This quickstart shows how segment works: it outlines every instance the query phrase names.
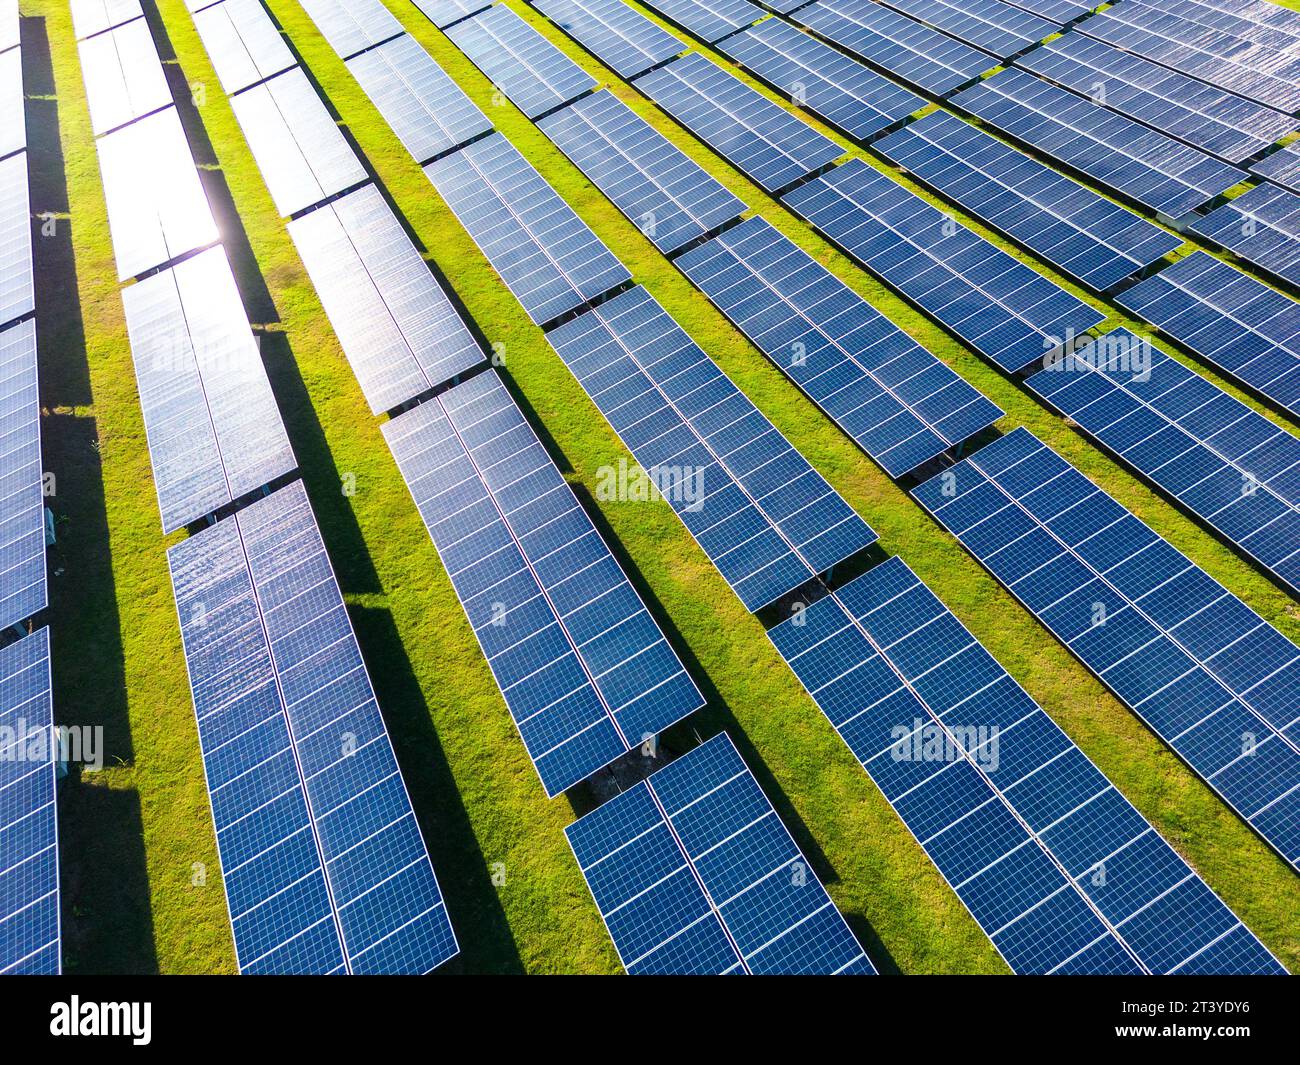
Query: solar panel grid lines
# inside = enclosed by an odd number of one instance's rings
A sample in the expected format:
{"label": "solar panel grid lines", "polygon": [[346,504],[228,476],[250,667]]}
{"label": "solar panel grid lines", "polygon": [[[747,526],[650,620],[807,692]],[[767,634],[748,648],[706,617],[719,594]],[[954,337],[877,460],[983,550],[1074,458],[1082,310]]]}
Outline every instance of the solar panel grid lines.
{"label": "solar panel grid lines", "polygon": [[936,111],[875,142],[873,149],[987,224],[1022,244],[1060,271],[1095,290],[1104,291],[1153,264],[1182,244],[1182,240],[949,113]]}
{"label": "solar panel grid lines", "polygon": [[630,974],[875,974],[875,969],[727,735],[722,732],[567,827],[566,836],[626,971]]}
{"label": "solar panel grid lines", "polygon": [[1100,5],[1101,0],[1036,0],[1004,0],[1010,5],[1056,23],[1063,27],[1088,14]]}
{"label": "solar panel grid lines", "polygon": [[664,18],[681,27],[708,44],[714,44],[721,39],[764,18],[767,12],[749,0],[645,0],[646,5]]}
{"label": "solar panel grid lines", "polygon": [[78,45],[93,133],[98,136],[172,105],[172,96],[146,19],[137,19],[82,41]]}
{"label": "solar panel grid lines", "polygon": [[1257,176],[1265,178],[1294,192],[1300,192],[1300,143],[1288,146],[1267,156],[1250,168],[1251,172]]}
{"label": "solar panel grid lines", "polygon": [[194,23],[225,93],[232,95],[296,66],[295,59],[260,0],[222,0],[193,14]]}
{"label": "solar panel grid lines", "polygon": [[29,197],[27,158],[25,150],[0,161],[0,323],[8,323],[33,312],[35,308],[32,219]]}
{"label": "solar panel grid lines", "polygon": [[347,61],[349,70],[413,157],[421,164],[492,130],[492,124],[483,113],[419,44],[410,35],[403,35],[360,54]]}
{"label": "solar panel grid lines", "polygon": [[951,105],[968,113],[1040,153],[1090,178],[1115,194],[1177,220],[1242,181],[1246,175],[1238,169],[1017,68],[1007,68],[950,98]]}
{"label": "solar panel grid lines", "polygon": [[763,219],[755,216],[683,255],[676,264],[739,329],[890,475],[897,478],[998,421],[1003,412]]}
{"label": "solar panel grid lines", "polygon": [[913,491],[913,495],[1060,641],[1291,865],[1300,862],[1300,741],[1294,691],[1300,680],[1300,649],[1021,427]]}
{"label": "solar panel grid lines", "polygon": [[26,621],[47,606],[47,589],[43,470],[42,466],[36,330],[35,320],[30,318],[0,331],[0,411],[4,416],[0,441],[4,472],[0,487],[0,626],[7,627]]}
{"label": "solar panel grid lines", "polygon": [[1189,226],[1192,232],[1231,251],[1240,258],[1300,289],[1300,193],[1294,193],[1266,182],[1226,202]]}
{"label": "solar panel grid lines", "polygon": [[75,35],[80,40],[143,16],[140,0],[70,0],[70,5]]}
{"label": "solar panel grid lines", "polygon": [[620,0],[531,0],[533,6],[622,78],[631,79],[685,51],[687,44]]}
{"label": "solar panel grid lines", "polygon": [[699,53],[689,53],[637,78],[636,87],[688,130],[766,191],[775,193],[838,159],[845,152],[840,146]]}
{"label": "solar panel grid lines", "polygon": [[[1146,0],[1134,1],[1173,14],[1196,26],[1222,31],[1234,38],[1270,49],[1295,53],[1300,52],[1300,30],[1281,22],[1261,17],[1262,9],[1249,12],[1234,11],[1195,0],[1164,0],[1156,5]],[[1269,7],[1285,12],[1279,5],[1270,3]]]}
{"label": "solar panel grid lines", "polygon": [[412,0],[416,7],[439,29],[443,29],[463,19],[476,14],[490,6],[493,0]]}
{"label": "solar panel grid lines", "polygon": [[1201,358],[1291,413],[1300,413],[1300,305],[1274,289],[1200,250],[1116,295],[1119,306],[1147,321]]}
{"label": "solar panel grid lines", "polygon": [[423,171],[534,323],[544,326],[627,283],[631,278],[629,271],[502,134],[493,133],[426,165]]}
{"label": "solar panel grid lines", "polygon": [[496,5],[448,28],[446,34],[489,80],[529,118],[534,120],[596,88],[597,81],[511,9],[502,5]]}
{"label": "solar panel grid lines", "polygon": [[1208,12],[1216,11],[1226,13],[1251,24],[1265,26],[1281,30],[1293,38],[1300,38],[1300,14],[1269,0],[1195,0],[1179,4],[1180,8],[1195,7]]}
{"label": "solar panel grid lines", "polygon": [[1060,31],[1060,24],[1000,0],[879,0],[885,5],[921,23],[944,32],[958,40],[981,49],[1002,60],[1006,60]]}
{"label": "solar panel grid lines", "polygon": [[748,207],[628,107],[611,92],[596,92],[538,121],[538,126],[660,251],[668,255],[743,213]]}
{"label": "solar panel grid lines", "polygon": [[[11,738],[0,749],[0,789],[6,797],[0,808],[0,975],[58,975],[62,973],[56,753],[49,654],[49,629],[43,627],[0,649],[0,720]],[[16,751],[19,744],[41,756],[37,759]]]}
{"label": "solar panel grid lines", "polygon": [[718,47],[721,52],[806,109],[859,140],[865,140],[899,122],[927,105],[927,101],[781,19],[768,19],[721,42]]}
{"label": "solar panel grid lines", "polygon": [[339,57],[345,60],[367,49],[404,33],[402,25],[380,0],[301,0],[301,4],[319,31]]}
{"label": "solar panel grid lines", "polygon": [[22,70],[22,50],[15,47],[0,53],[0,160],[26,148],[25,99]]}
{"label": "solar panel grid lines", "polygon": [[859,158],[852,160],[782,196],[783,203],[1004,371],[1014,374],[1105,320],[1106,316],[1030,267],[1002,251]]}

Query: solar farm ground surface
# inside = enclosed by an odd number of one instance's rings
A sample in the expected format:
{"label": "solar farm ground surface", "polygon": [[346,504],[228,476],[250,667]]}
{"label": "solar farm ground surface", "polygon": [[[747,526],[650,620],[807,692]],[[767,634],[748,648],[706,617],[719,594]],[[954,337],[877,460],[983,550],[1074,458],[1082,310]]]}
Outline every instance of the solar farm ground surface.
{"label": "solar farm ground surface", "polygon": [[[59,544],[50,552],[55,713],[61,722],[105,726],[105,769],[67,791],[61,813],[66,972],[234,972],[234,959],[174,605],[162,538],[71,18],[65,0],[22,0],[34,212],[53,215],[36,247],[45,463],[56,476]],[[547,802],[454,594],[219,85],[183,0],[145,3],[286,422],[462,946],[451,972],[619,972],[618,960],[563,836],[577,812],[564,797]],[[906,973],[1005,972],[1002,961],[665,502],[598,501],[597,472],[629,456],[295,0],[271,0],[268,5],[372,165],[427,258],[443,272],[487,342],[501,346],[507,380],[710,701],[692,723],[705,738],[725,726],[879,968]],[[408,0],[385,0],[394,14],[682,325],[995,656],[1291,969],[1300,972],[1300,880],[1238,819],[718,313],[513,105]],[[1300,640],[1300,609],[1284,592],[1020,389],[867,275],[519,0],[507,3],[722,183],[1005,409],[1004,429],[1025,425],[1291,637]],[[1141,336],[1150,330],[1065,281],[1065,286]],[[950,213],[1025,262],[1035,261],[957,210]],[[886,165],[805,115],[812,125],[882,170]]]}

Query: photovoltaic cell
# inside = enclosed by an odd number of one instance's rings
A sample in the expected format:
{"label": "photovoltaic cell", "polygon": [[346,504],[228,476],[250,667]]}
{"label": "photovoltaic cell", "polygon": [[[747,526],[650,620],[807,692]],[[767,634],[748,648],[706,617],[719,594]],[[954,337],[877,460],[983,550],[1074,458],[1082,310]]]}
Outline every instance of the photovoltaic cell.
{"label": "photovoltaic cell", "polygon": [[302,0],[302,6],[318,29],[339,57],[346,59],[366,49],[403,33],[403,27],[380,0]]}
{"label": "photovoltaic cell", "polygon": [[861,0],[819,0],[790,14],[793,20],[866,62],[928,93],[941,97],[972,81],[994,64],[988,55],[873,2]]}
{"label": "photovoltaic cell", "polygon": [[497,374],[489,370],[388,422],[382,428],[548,795],[556,796],[704,704],[701,695]]}
{"label": "photovoltaic cell", "polygon": [[1030,12],[1063,26],[1087,14],[1101,4],[1099,0],[1025,0],[1004,0],[1012,6]]}
{"label": "photovoltaic cell", "polygon": [[415,4],[437,27],[442,28],[485,9],[490,5],[490,0],[412,0]]}
{"label": "photovoltaic cell", "polygon": [[936,111],[875,143],[875,150],[987,224],[1021,243],[1059,270],[1100,292],[1154,263],[1184,242],[1180,239],[947,112]]}
{"label": "photovoltaic cell", "polygon": [[412,37],[404,35],[353,58],[347,62],[348,68],[413,157],[422,163],[491,130],[491,123],[460,88]]}
{"label": "photovoltaic cell", "polygon": [[290,223],[288,228],[342,346],[374,414],[389,410],[483,362],[483,351],[378,190],[368,185]]}
{"label": "photovoltaic cell", "polygon": [[1007,135],[1072,168],[1127,199],[1177,219],[1246,178],[1244,172],[1019,69],[1009,68],[955,95],[951,105],[967,111]]}
{"label": "photovoltaic cell", "polygon": [[249,89],[232,98],[232,106],[280,214],[288,217],[368,179],[367,172],[302,70],[296,68]]}
{"label": "photovoltaic cell", "polygon": [[1141,123],[1234,164],[1258,154],[1297,126],[1297,120],[1273,109],[1206,84],[1141,57],[1119,50],[1074,31],[1018,58],[1017,65]]}
{"label": "photovoltaic cell", "polygon": [[1059,31],[1060,25],[999,0],[880,0],[887,6],[964,42],[1005,60]]}
{"label": "photovoltaic cell", "polygon": [[1300,195],[1266,182],[1227,202],[1190,226],[1191,231],[1229,250],[1242,259],[1300,288]]}
{"label": "photovoltaic cell", "polygon": [[0,323],[7,323],[35,310],[33,273],[32,219],[29,202],[26,152],[21,152],[0,161]]}
{"label": "photovoltaic cell", "polygon": [[725,40],[719,46],[720,51],[808,110],[857,139],[866,139],[926,106],[926,101],[783,20],[773,17]]}
{"label": "photovoltaic cell", "polygon": [[25,108],[21,50],[15,47],[0,53],[0,159],[26,148]]}
{"label": "photovoltaic cell", "polygon": [[41,450],[36,330],[33,318],[0,331],[0,410],[3,414],[0,460],[0,588],[0,624],[6,628],[29,619],[47,605],[44,515],[44,492]]}
{"label": "photovoltaic cell", "polygon": [[858,158],[788,193],[782,201],[868,268],[1005,371],[1013,373],[1042,358],[1072,336],[1079,335],[1104,320],[1104,316],[1028,266],[1010,256]]}
{"label": "photovoltaic cell", "polygon": [[1159,7],[1198,25],[1222,30],[1242,40],[1283,51],[1300,52],[1300,22],[1296,18],[1296,12],[1282,8],[1269,0],[1265,2],[1226,0],[1163,0],[1159,3],[1153,3],[1149,0],[1139,0],[1149,6]]}
{"label": "photovoltaic cell", "polygon": [[[49,655],[49,629],[42,628],[0,649],[0,724],[10,739],[0,741],[0,908],[0,975],[58,975],[62,972],[55,750]],[[42,758],[15,755],[14,747],[47,752]]]}
{"label": "photovoltaic cell", "polygon": [[499,4],[449,29],[445,32],[476,66],[527,116],[534,119],[584,94],[598,85],[594,79],[511,9]]}
{"label": "photovoltaic cell", "polygon": [[753,217],[683,255],[676,264],[730,320],[886,471],[897,478],[992,424],[1003,412],[759,216]]}
{"label": "photovoltaic cell", "polygon": [[169,549],[169,560],[238,961],[242,973],[420,974],[430,971],[458,952],[455,936],[337,583],[301,482],[296,482]]}
{"label": "photovoltaic cell", "polygon": [[712,43],[763,18],[767,12],[748,0],[647,0],[646,5],[663,17],[686,29],[690,33],[707,43]]}
{"label": "photovoltaic cell", "polygon": [[1252,173],[1268,179],[1293,191],[1300,192],[1300,144],[1293,144],[1266,157],[1250,169]]}
{"label": "photovoltaic cell", "polygon": [[138,19],[80,42],[80,59],[93,132],[97,136],[172,104],[172,98],[147,21]]}
{"label": "photovoltaic cell", "polygon": [[638,286],[547,333],[551,344],[729,584],[750,610],[760,609],[873,542],[877,536],[644,289]]}
{"label": "photovoltaic cell", "polygon": [[20,42],[20,33],[18,0],[0,0],[0,52],[18,46]]}
{"label": "photovoltaic cell", "polygon": [[1300,729],[1295,694],[1300,681],[1300,649],[1028,432],[1021,427],[914,490],[915,497],[1059,639],[1293,866],[1300,861]]}
{"label": "photovoltaic cell", "polygon": [[225,92],[233,94],[294,66],[296,61],[259,0],[224,0],[194,15],[195,24]]}
{"label": "photovoltaic cell", "polygon": [[515,148],[501,134],[493,134],[424,167],[425,173],[532,319],[541,326],[630,280],[629,272]]}
{"label": "photovoltaic cell", "polygon": [[637,87],[711,148],[770,193],[780,189],[837,159],[844,152],[838,145],[700,54],[690,53],[638,78]]}
{"label": "photovoltaic cell", "polygon": [[1224,972],[1282,973],[1279,963],[898,557],[893,557],[769,631],[770,638],[867,772],[1015,972],[1033,974]]}
{"label": "photovoltaic cell", "polygon": [[174,531],[294,470],[297,465],[224,250],[219,245],[123,290],[122,294],[164,532]]}
{"label": "photovoltaic cell", "polygon": [[80,40],[136,18],[141,18],[143,13],[140,0],[70,0],[75,36]]}
{"label": "photovoltaic cell", "polygon": [[597,92],[539,121],[538,126],[639,229],[660,250],[668,254],[745,212],[747,206],[610,92]]}
{"label": "photovoltaic cell", "polygon": [[534,6],[622,78],[632,78],[686,50],[687,44],[620,0],[538,0]]}
{"label": "photovoltaic cell", "polygon": [[1200,250],[1116,296],[1116,303],[1152,324],[1215,367],[1236,378],[1291,412],[1300,414],[1300,304]]}
{"label": "photovoltaic cell", "polygon": [[769,974],[872,975],[876,971],[725,732],[704,743],[568,827],[565,833],[628,974]]}

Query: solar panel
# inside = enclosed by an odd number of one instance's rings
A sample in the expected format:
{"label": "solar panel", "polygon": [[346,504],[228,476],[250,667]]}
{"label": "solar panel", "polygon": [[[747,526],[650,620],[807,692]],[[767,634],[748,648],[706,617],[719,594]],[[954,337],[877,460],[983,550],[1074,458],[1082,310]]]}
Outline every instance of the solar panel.
{"label": "solar panel", "polygon": [[862,0],[819,0],[790,14],[793,20],[866,62],[925,92],[941,97],[976,78],[994,63],[988,55],[873,2]]}
{"label": "solar panel", "polygon": [[1244,172],[1019,69],[1008,68],[955,95],[951,103],[1037,151],[1085,175],[1115,194],[1177,219],[1246,178]]}
{"label": "solar panel", "polygon": [[1022,427],[915,489],[914,496],[1098,677],[1291,864],[1300,863],[1300,726],[1294,694],[1300,679],[1300,649]]}
{"label": "solar panel", "polygon": [[947,112],[936,111],[875,143],[875,150],[988,225],[1014,239],[1059,270],[1100,292],[1156,262],[1184,241]]}
{"label": "solar panel", "polygon": [[1296,12],[1286,10],[1271,2],[1255,4],[1237,5],[1216,0],[1163,0],[1157,5],[1144,0],[1138,0],[1150,6],[1160,7],[1177,16],[1201,26],[1222,30],[1232,36],[1261,46],[1285,51],[1300,52],[1300,24],[1295,21]]}
{"label": "solar panel", "polygon": [[750,610],[758,610],[875,541],[875,534],[644,289],[638,285],[547,334],[550,343],[728,583]]}
{"label": "solar panel", "polygon": [[380,0],[302,0],[302,6],[318,29],[339,57],[346,59],[366,49],[403,33],[403,27]]}
{"label": "solar panel", "polygon": [[539,127],[661,252],[670,253],[743,213],[748,207],[617,98],[612,92],[597,92],[539,121]]}
{"label": "solar panel", "polygon": [[142,17],[143,13],[140,0],[70,0],[75,36],[80,40],[136,18]]}
{"label": "solar panel", "polygon": [[26,148],[25,107],[21,49],[13,48],[0,54],[0,159]]}
{"label": "solar panel", "polygon": [[1203,13],[1220,12],[1233,16],[1237,22],[1257,26],[1264,26],[1283,32],[1292,38],[1300,38],[1300,15],[1296,11],[1284,8],[1269,0],[1197,0],[1193,3],[1188,0],[1182,0],[1174,5],[1176,10],[1185,11],[1195,8]]}
{"label": "solar panel", "polygon": [[1121,329],[1113,332],[1027,379],[1026,386],[1093,436],[1296,591],[1300,591],[1300,440],[1148,343]]}
{"label": "solar panel", "polygon": [[24,151],[0,161],[0,323],[7,323],[35,310],[33,272],[32,223],[28,192],[27,156]]}
{"label": "solar panel", "polygon": [[232,106],[280,214],[288,217],[368,179],[367,172],[302,70],[296,68],[232,97]]}
{"label": "solar panel", "polygon": [[1032,13],[1063,26],[1087,14],[1100,5],[1101,0],[1036,0],[1005,0],[1009,5]]}
{"label": "solar panel", "polygon": [[219,245],[123,290],[123,300],[164,532],[181,528],[293,471],[297,465],[224,250]]}
{"label": "solar panel", "polygon": [[1103,321],[1105,316],[1023,263],[1004,252],[860,159],[854,159],[785,195],[783,202],[868,268],[1005,371],[1013,373],[1041,359],[1066,341]]}
{"label": "solar panel", "polygon": [[964,42],[1005,60],[1033,46],[1046,37],[1058,32],[1060,25],[998,0],[880,0],[887,6]]}
{"label": "solar panel", "polygon": [[405,35],[348,60],[348,68],[413,157],[422,163],[491,130],[491,123],[460,88],[412,37]]}
{"label": "solar panel", "polygon": [[93,132],[97,136],[172,104],[172,98],[147,21],[138,19],[80,42],[80,59]]}
{"label": "solar panel", "polygon": [[20,30],[18,0],[0,0],[0,52],[18,46],[20,42]]}
{"label": "solar panel", "polygon": [[490,0],[413,0],[416,6],[439,28],[444,28],[471,15],[476,14],[490,6]]}
{"label": "solar panel", "polygon": [[239,967],[242,973],[420,974],[430,971],[458,952],[455,936],[334,574],[301,482],[295,482],[171,548],[168,553]]}
{"label": "solar panel", "polygon": [[4,414],[3,458],[0,462],[0,555],[4,566],[0,574],[0,625],[6,628],[25,621],[47,606],[43,477],[41,449],[36,330],[33,318],[0,331],[0,409]]}
{"label": "solar panel", "polygon": [[1200,250],[1116,296],[1118,305],[1146,320],[1220,370],[1231,375],[1291,412],[1300,414],[1300,304]]}
{"label": "solar panel", "polygon": [[1236,94],[1290,113],[1300,109],[1300,56],[1252,44],[1223,31],[1200,26],[1177,15],[1137,3],[1127,2],[1115,5],[1079,24],[1079,31]]}
{"label": "solar panel", "polygon": [[510,8],[498,5],[448,29],[446,33],[476,66],[527,116],[534,119],[594,89],[596,81]]}
{"label": "solar panel", "polygon": [[629,272],[515,148],[501,134],[493,134],[424,167],[427,176],[535,323],[544,325],[630,280]]}
{"label": "solar panel", "polygon": [[1294,144],[1269,155],[1251,168],[1252,173],[1268,179],[1293,191],[1300,192],[1300,144]]}
{"label": "solar panel", "polygon": [[927,101],[898,86],[840,52],[779,19],[769,19],[720,43],[720,51],[808,110],[857,139],[867,139],[925,106]]}
{"label": "solar panel", "polygon": [[119,281],[137,276],[218,240],[220,235],[210,209],[184,133],[175,109],[168,108],[101,137],[96,143],[119,277]]}
{"label": "solar panel", "polygon": [[690,53],[638,78],[637,87],[712,149],[769,192],[775,192],[836,160],[844,150],[798,118],[698,53]]}
{"label": "solar panel", "polygon": [[562,793],[703,705],[702,696],[498,376],[489,370],[384,424],[384,432],[549,797]]}
{"label": "solar panel", "polygon": [[389,410],[483,362],[483,351],[376,187],[366,186],[290,223],[289,231],[373,413]]}
{"label": "solar panel", "polygon": [[295,66],[295,60],[282,37],[259,0],[224,0],[195,14],[194,22],[223,88],[227,94],[233,94]]}
{"label": "solar panel", "polygon": [[897,555],[770,630],[770,638],[853,753],[1013,970],[1019,974],[1281,972],[1279,963]]}
{"label": "solar panel", "polygon": [[[0,743],[0,791],[5,797],[0,809],[0,975],[59,975],[62,971],[56,785],[56,764],[49,656],[49,629],[45,627],[0,649],[0,723],[11,738]],[[42,752],[38,759],[27,752]]]}
{"label": "solar panel", "polygon": [[755,216],[682,256],[676,264],[741,331],[892,476],[899,477],[992,424],[1003,412],[762,218]]}
{"label": "solar panel", "polygon": [[706,43],[712,43],[765,17],[766,11],[749,0],[646,0],[646,5],[663,17],[682,27]]}
{"label": "solar panel", "polygon": [[726,733],[716,736],[569,826],[565,833],[628,974],[756,974],[875,975],[873,966]]}
{"label": "solar panel", "polygon": [[533,5],[622,78],[630,79],[686,50],[687,44],[620,0],[541,0]]}
{"label": "solar panel", "polygon": [[1191,231],[1229,250],[1242,259],[1296,286],[1300,286],[1300,195],[1266,182],[1227,202],[1190,226]]}
{"label": "solar panel", "polygon": [[1267,107],[1232,94],[1080,34],[1074,31],[1020,57],[1016,64],[1101,105],[1230,162],[1238,163],[1259,153],[1295,127],[1296,120]]}

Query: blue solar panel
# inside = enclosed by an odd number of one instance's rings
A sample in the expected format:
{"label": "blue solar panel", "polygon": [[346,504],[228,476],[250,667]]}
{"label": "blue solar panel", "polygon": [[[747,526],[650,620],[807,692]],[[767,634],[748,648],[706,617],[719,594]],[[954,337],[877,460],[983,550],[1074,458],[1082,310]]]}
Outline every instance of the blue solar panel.
{"label": "blue solar panel", "polygon": [[303,0],[301,5],[338,56],[345,59],[404,32],[402,26],[380,0]]}
{"label": "blue solar panel", "polygon": [[1017,65],[1148,126],[1235,164],[1258,154],[1295,127],[1295,120],[1273,109],[1216,88],[1142,58],[1073,32],[1019,57]]}
{"label": "blue solar panel", "polygon": [[1230,250],[1240,258],[1300,288],[1300,194],[1289,192],[1275,185],[1264,183],[1227,202],[1190,226],[1191,231]]}
{"label": "blue solar panel", "polygon": [[476,66],[527,116],[534,119],[584,94],[597,86],[596,81],[511,9],[499,4],[444,31]]}
{"label": "blue solar panel", "polygon": [[539,121],[539,127],[661,252],[671,253],[745,212],[747,206],[610,92],[598,92]]}
{"label": "blue solar panel", "polygon": [[[769,631],[768,635],[850,749],[1016,973],[1284,972],[1278,962],[899,558],[893,557]],[[1245,938],[1233,961],[1206,969],[1204,950],[1241,931]]]}
{"label": "blue solar panel", "polygon": [[1031,268],[1004,252],[860,159],[854,159],[784,196],[784,203],[983,355],[1009,373],[1024,368],[1106,317]]}
{"label": "blue solar panel", "polygon": [[725,732],[716,736],[568,827],[565,832],[627,972],[633,975],[775,974],[866,975],[876,971]]}
{"label": "blue solar panel", "polygon": [[630,79],[686,50],[687,44],[620,0],[537,0],[533,5],[619,76]]}
{"label": "blue solar panel", "polygon": [[1252,173],[1268,179],[1293,191],[1300,192],[1300,144],[1293,144],[1266,157],[1250,169]]}
{"label": "blue solar panel", "polygon": [[1291,864],[1300,863],[1300,649],[1022,427],[915,489],[914,496],[1097,676]]}
{"label": "blue solar panel", "polygon": [[412,156],[421,163],[455,148],[492,129],[492,124],[460,88],[412,37],[404,35],[347,61],[348,68]]}
{"label": "blue solar panel", "polygon": [[998,0],[880,0],[887,6],[1004,60],[1036,44],[1044,38],[1060,31],[1058,24]]}
{"label": "blue solar panel", "polygon": [[1004,0],[1012,6],[1032,13],[1063,26],[1087,14],[1100,5],[1101,0]]}
{"label": "blue solar panel", "polygon": [[1087,176],[1114,193],[1173,218],[1179,218],[1238,183],[1246,176],[1242,171],[1021,70],[1009,68],[954,96],[950,102],[1013,138]]}
{"label": "blue solar panel", "polygon": [[0,740],[0,886],[0,975],[56,975],[61,973],[61,944],[55,742],[51,688],[48,627],[0,648],[0,724],[7,738]]}
{"label": "blue solar panel", "polygon": [[1300,22],[1296,11],[1283,8],[1269,0],[1149,0],[1138,0],[1148,6],[1161,8],[1199,25],[1223,30],[1242,40],[1280,50],[1300,52]]}
{"label": "blue solar panel", "polygon": [[4,564],[0,581],[0,627],[6,628],[30,618],[47,605],[43,473],[41,459],[40,411],[35,320],[30,319],[0,331],[0,411],[3,415],[3,436],[0,441],[0,552]]}
{"label": "blue solar panel", "polygon": [[1119,305],[1146,320],[1208,362],[1292,412],[1300,414],[1300,304],[1200,250],[1121,293],[1115,300]]}
{"label": "blue solar panel", "polygon": [[942,96],[972,81],[995,63],[988,55],[873,2],[862,0],[819,0],[792,13],[791,18],[857,57],[928,93]]}
{"label": "blue solar panel", "polygon": [[772,193],[834,161],[844,152],[838,145],[700,54],[691,53],[639,78],[636,86],[705,143],[766,190]]}
{"label": "blue solar panel", "polygon": [[1125,460],[1296,591],[1300,593],[1300,440],[1149,344],[1118,329],[1029,378],[1025,385]]}
{"label": "blue solar panel", "polygon": [[385,424],[383,430],[549,796],[557,795],[704,704],[700,693],[499,378],[490,370]]}
{"label": "blue solar panel", "polygon": [[0,323],[6,323],[30,313],[35,309],[32,236],[32,219],[29,200],[27,159],[26,152],[21,152],[0,161]]}
{"label": "blue solar panel", "polygon": [[239,966],[243,973],[425,973],[458,952],[435,876],[328,557],[301,482],[296,482],[178,544],[168,552]]}
{"label": "blue solar panel", "polygon": [[679,258],[679,267],[741,331],[892,476],[899,477],[992,424],[1003,414],[1001,410],[760,217],[753,217]]}
{"label": "blue solar panel", "polygon": [[1151,264],[1182,244],[1182,240],[945,111],[936,111],[875,143],[874,149],[987,224],[1013,238],[1064,273],[1097,290],[1105,290]]}
{"label": "blue solar panel", "polygon": [[439,28],[444,28],[469,16],[484,10],[491,5],[490,0],[413,0],[416,6]]}
{"label": "blue solar panel", "polygon": [[551,331],[546,337],[706,553],[748,608],[756,611],[875,541],[875,534],[642,287],[638,286]]}
{"label": "blue solar panel", "polygon": [[765,16],[764,10],[748,0],[647,0],[645,5],[707,43],[712,43],[757,21]]}
{"label": "blue solar panel", "polygon": [[857,139],[866,139],[926,106],[926,101],[788,23],[774,17],[721,42],[719,50],[798,104]]}
{"label": "blue solar panel", "polygon": [[544,325],[625,283],[631,274],[542,177],[501,134],[493,134],[424,167],[427,176],[535,323]]}

